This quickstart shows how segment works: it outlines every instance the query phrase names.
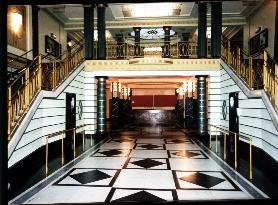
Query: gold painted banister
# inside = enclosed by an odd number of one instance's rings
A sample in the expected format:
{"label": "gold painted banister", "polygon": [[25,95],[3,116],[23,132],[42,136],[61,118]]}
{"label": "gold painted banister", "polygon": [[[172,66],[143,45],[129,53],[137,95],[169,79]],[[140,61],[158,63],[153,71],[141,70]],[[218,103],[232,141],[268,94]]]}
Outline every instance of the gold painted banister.
{"label": "gold painted banister", "polygon": [[212,150],[212,129],[214,129],[216,138],[215,145],[216,153],[218,156],[219,152],[217,151],[219,144],[217,141],[217,136],[219,135],[220,138],[221,132],[224,136],[224,143],[223,147],[224,147],[223,153],[223,157],[226,162],[227,152],[227,139],[225,138],[229,137],[233,138],[234,142],[234,149],[235,147],[234,156],[234,169],[237,170],[238,164],[238,154],[237,149],[238,151],[238,145],[237,136],[249,141],[249,179],[252,180],[253,178],[253,163],[252,158],[253,160],[252,154],[253,156],[252,149],[252,140],[253,136],[247,136],[244,134],[240,132],[238,133],[230,131],[227,128],[214,125],[210,124],[208,124],[209,138],[209,149]]}
{"label": "gold painted banister", "polygon": [[84,54],[83,45],[77,44],[72,48],[70,55],[67,51],[62,54],[56,59],[49,60],[47,57],[40,54],[35,59],[28,67],[24,69],[22,73],[16,81],[9,85],[7,92],[8,92],[8,140],[10,141],[13,134],[15,130],[18,126],[29,109],[36,97],[41,90],[55,90],[70,74],[72,72],[79,66],[84,59]]}
{"label": "gold painted banister", "polygon": [[278,65],[266,50],[265,49],[264,53],[263,76],[264,76],[263,81],[265,91],[268,93],[271,103],[273,104],[276,111],[277,113],[278,109]]}
{"label": "gold painted banister", "polygon": [[262,73],[263,67],[260,63],[263,59],[255,59],[251,56],[245,51],[239,47],[233,48],[230,41],[226,39],[222,41],[222,45],[221,54],[222,58],[227,64],[231,66],[231,67],[238,76],[240,78],[241,78],[248,88],[252,90],[255,89],[262,89],[263,87],[263,77]]}

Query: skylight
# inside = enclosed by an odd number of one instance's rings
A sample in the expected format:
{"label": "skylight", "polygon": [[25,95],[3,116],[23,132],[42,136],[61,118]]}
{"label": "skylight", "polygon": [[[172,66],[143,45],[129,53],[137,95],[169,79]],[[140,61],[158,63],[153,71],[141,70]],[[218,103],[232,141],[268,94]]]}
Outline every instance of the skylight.
{"label": "skylight", "polygon": [[150,3],[146,4],[134,4],[124,5],[122,6],[122,10],[124,17],[152,17],[171,16],[179,16],[181,12],[181,4],[177,3]]}

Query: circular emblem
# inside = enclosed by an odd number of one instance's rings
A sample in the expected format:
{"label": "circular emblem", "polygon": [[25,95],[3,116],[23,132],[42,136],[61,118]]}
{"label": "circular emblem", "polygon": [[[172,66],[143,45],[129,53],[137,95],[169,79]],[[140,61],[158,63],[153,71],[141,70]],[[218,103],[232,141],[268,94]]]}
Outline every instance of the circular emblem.
{"label": "circular emblem", "polygon": [[155,30],[150,30],[146,32],[151,35],[155,35],[159,32]]}
{"label": "circular emblem", "polygon": [[225,99],[222,104],[222,115],[224,120],[226,120],[227,112],[227,108]]}
{"label": "circular emblem", "polygon": [[80,99],[78,106],[78,112],[79,120],[81,120],[83,115],[83,107],[82,102]]}

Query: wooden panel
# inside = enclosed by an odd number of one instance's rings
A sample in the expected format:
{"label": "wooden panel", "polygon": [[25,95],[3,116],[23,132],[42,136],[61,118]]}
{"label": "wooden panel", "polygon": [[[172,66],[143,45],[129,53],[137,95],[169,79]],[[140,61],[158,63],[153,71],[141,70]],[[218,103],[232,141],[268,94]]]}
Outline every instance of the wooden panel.
{"label": "wooden panel", "polygon": [[145,95],[139,96],[139,95],[137,96],[133,96],[131,97],[132,107],[151,107],[149,108],[153,107],[153,96],[151,95]]}
{"label": "wooden panel", "polygon": [[175,95],[157,95],[155,96],[154,97],[154,104],[155,106],[153,107],[175,107],[177,99],[177,96]]}

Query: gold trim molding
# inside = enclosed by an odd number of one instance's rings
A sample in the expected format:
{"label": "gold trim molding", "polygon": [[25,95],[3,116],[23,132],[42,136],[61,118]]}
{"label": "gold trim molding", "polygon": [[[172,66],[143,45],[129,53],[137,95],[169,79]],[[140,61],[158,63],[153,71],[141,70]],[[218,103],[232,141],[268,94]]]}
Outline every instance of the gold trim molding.
{"label": "gold trim molding", "polygon": [[140,58],[142,59],[120,60],[85,60],[85,71],[215,71],[220,70],[220,59],[174,59],[152,58]]}

